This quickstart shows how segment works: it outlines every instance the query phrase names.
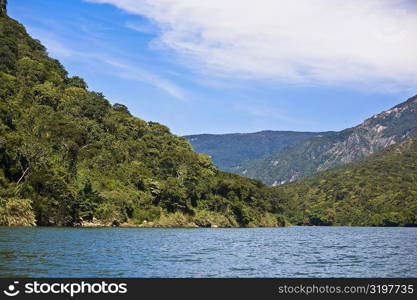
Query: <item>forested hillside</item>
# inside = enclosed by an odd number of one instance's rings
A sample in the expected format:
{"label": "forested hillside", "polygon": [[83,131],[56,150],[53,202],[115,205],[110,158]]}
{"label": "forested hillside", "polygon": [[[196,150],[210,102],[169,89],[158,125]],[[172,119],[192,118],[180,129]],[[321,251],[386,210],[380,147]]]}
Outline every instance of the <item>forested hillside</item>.
{"label": "forested hillside", "polygon": [[[376,116],[354,128],[320,137],[315,137],[282,151],[283,157],[272,164],[283,172],[303,172],[296,178],[371,155],[367,158],[278,187],[267,187],[259,181],[219,171],[207,155],[195,153],[186,139],[171,134],[168,128],[155,122],[147,122],[131,115],[123,104],[111,104],[101,93],[90,91],[82,77],[70,77],[58,61],[49,57],[40,42],[29,37],[23,26],[6,15],[4,9],[0,9],[0,225],[29,225],[98,226],[104,225],[184,227],[284,226],[290,223],[300,225],[342,225],[417,226],[417,141],[409,138],[415,134],[417,98],[413,98],[389,111]],[[379,152],[377,151],[393,143],[397,144]]]}
{"label": "forested hillside", "polygon": [[239,173],[242,162],[258,159],[264,156],[279,152],[286,147],[294,145],[312,137],[325,135],[331,132],[305,132],[283,131],[260,131],[262,132],[248,133],[216,134],[205,134],[184,136],[192,145],[197,152],[209,155],[212,159],[214,164],[223,171]]}
{"label": "forested hillside", "polygon": [[389,147],[363,160],[314,175],[291,184],[287,184],[277,188],[283,203],[287,203],[281,208],[286,211],[286,215],[294,224],[323,225],[389,226],[417,226],[417,139],[413,138]]}
{"label": "forested hillside", "polygon": [[230,226],[277,225],[277,217],[273,215],[271,189],[263,186],[260,182],[220,172],[206,155],[195,153],[187,141],[170,133],[169,128],[157,123],[144,121],[131,115],[124,105],[110,103],[101,93],[90,91],[82,78],[69,76],[61,64],[47,55],[46,50],[40,43],[29,36],[22,25],[7,16],[3,9],[0,13],[0,224],[9,225],[81,225],[86,223],[119,225],[126,222],[151,226]]}

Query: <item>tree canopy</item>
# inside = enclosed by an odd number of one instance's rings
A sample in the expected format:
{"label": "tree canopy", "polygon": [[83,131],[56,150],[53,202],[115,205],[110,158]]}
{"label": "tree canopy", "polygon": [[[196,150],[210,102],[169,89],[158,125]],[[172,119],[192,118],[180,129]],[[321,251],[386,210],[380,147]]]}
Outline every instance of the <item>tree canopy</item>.
{"label": "tree canopy", "polygon": [[195,216],[202,216],[206,225],[208,220],[222,217],[223,226],[244,226],[259,225],[262,219],[270,210],[271,191],[260,182],[221,172],[214,166],[208,156],[196,153],[185,139],[171,134],[168,128],[155,122],[147,122],[131,115],[127,107],[118,103],[112,105],[103,94],[89,90],[84,80],[78,76],[70,77],[58,61],[49,57],[40,42],[31,38],[19,23],[4,15],[0,17],[0,194],[1,204],[8,207],[20,199],[26,199],[21,208],[33,208],[38,225],[76,225],[86,221],[98,220],[110,224],[119,224],[125,222],[150,222],[167,215],[178,213],[186,216],[195,223],[201,221]]}

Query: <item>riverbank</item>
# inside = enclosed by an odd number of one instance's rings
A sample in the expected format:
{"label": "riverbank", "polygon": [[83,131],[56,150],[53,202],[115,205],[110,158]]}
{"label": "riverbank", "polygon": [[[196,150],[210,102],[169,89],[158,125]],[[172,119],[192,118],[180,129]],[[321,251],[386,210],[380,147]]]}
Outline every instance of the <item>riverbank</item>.
{"label": "riverbank", "polygon": [[[110,217],[103,219],[94,218],[90,219],[80,219],[79,222],[70,225],[57,223],[52,220],[45,226],[74,227],[97,228],[115,227],[128,228],[210,228],[273,227],[286,227],[291,225],[284,217],[267,213],[251,219],[248,223],[243,225],[239,223],[231,213],[225,214],[204,210],[196,210],[191,214],[186,214],[181,212],[169,213],[163,210],[158,210],[157,214],[150,214],[136,215],[129,219],[123,219],[115,217]],[[29,201],[23,201],[21,199],[9,203],[4,208],[0,207],[0,226],[23,226],[28,227],[37,226],[36,216],[29,205]]]}
{"label": "riverbank", "polygon": [[145,220],[140,221],[132,219],[122,223],[116,222],[95,220],[82,222],[76,227],[87,227],[91,228],[100,227],[110,227],[133,228],[229,228],[252,227],[286,227],[292,225],[285,221],[286,220],[280,222],[279,218],[271,214],[266,214],[244,226],[240,226],[238,222],[231,216],[227,216],[214,212],[199,210],[192,215],[188,215],[180,212],[170,213],[163,213],[157,218],[151,221]]}

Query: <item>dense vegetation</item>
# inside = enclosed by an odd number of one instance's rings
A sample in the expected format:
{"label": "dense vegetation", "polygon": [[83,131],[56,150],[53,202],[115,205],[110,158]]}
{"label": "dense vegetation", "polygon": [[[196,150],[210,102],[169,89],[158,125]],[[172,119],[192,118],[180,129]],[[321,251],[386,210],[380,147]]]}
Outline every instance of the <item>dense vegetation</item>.
{"label": "dense vegetation", "polygon": [[156,226],[208,226],[213,225],[225,226],[277,225],[277,211],[272,209],[272,190],[258,181],[220,172],[206,155],[195,153],[186,139],[175,136],[165,126],[152,122],[146,122],[131,115],[123,104],[111,105],[102,94],[88,90],[85,81],[78,77],[70,77],[58,61],[48,57],[45,48],[37,41],[28,36],[23,26],[2,13],[0,17],[0,224],[13,225],[29,224],[36,220],[37,225],[77,225],[89,222],[118,225],[126,222]]}
{"label": "dense vegetation", "polygon": [[219,134],[205,134],[184,136],[192,145],[197,152],[209,155],[212,159],[214,164],[222,171],[233,172],[238,173],[243,162],[260,158],[264,156],[279,152],[286,147],[294,145],[312,137],[324,135],[331,132],[316,133],[312,132],[274,131],[260,131],[262,132],[251,133]]}
{"label": "dense vegetation", "polygon": [[374,226],[417,226],[417,139],[409,139],[401,143],[388,148],[363,160],[314,175],[290,184],[278,187],[279,193],[286,204],[282,208],[293,224],[326,225],[351,225]]}
{"label": "dense vegetation", "polygon": [[320,137],[314,137],[276,153],[259,159],[243,163],[240,174],[263,181],[264,183],[277,185],[293,181],[315,173],[364,158],[388,146],[402,141],[417,134],[417,97],[413,97],[387,111],[371,117],[358,126],[333,133]]}
{"label": "dense vegetation", "polygon": [[[172,135],[165,126],[152,122],[146,122],[131,115],[123,104],[111,104],[102,94],[88,90],[85,81],[78,77],[70,77],[58,61],[48,57],[45,48],[37,41],[28,36],[24,27],[0,11],[0,225],[60,225],[64,226],[137,224],[141,226],[282,226],[290,223],[300,225],[346,225],[417,226],[417,140],[407,139],[415,125],[415,98],[378,117],[365,121],[364,126],[340,132],[337,136],[345,147],[343,132],[349,135],[358,131],[372,132],[385,143],[395,142],[398,137],[406,140],[366,159],[275,188],[265,186],[259,181],[220,171],[214,166],[208,156],[194,152],[186,139]],[[308,141],[335,139],[332,133],[323,137],[314,137]]]}

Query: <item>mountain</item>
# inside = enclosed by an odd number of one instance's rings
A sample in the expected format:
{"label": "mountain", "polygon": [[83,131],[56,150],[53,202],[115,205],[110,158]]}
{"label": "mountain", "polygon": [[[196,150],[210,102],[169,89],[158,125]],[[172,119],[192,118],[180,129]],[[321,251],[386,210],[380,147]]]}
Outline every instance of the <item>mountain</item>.
{"label": "mountain", "polygon": [[282,131],[260,131],[262,132],[248,133],[220,134],[204,134],[184,136],[192,145],[197,152],[209,155],[213,161],[213,163],[223,171],[232,172],[238,172],[239,167],[244,161],[258,159],[264,156],[278,152],[284,148],[301,142],[309,138],[328,134],[331,132],[304,132]]}
{"label": "mountain", "polygon": [[307,225],[382,226],[417,226],[417,138],[411,138],[383,150],[364,159],[301,179],[293,183],[277,187],[277,194],[281,197],[279,201],[292,224]]}
{"label": "mountain", "polygon": [[390,145],[403,141],[417,133],[417,95],[396,106],[391,109],[371,117],[358,126],[319,137],[314,137],[296,145],[260,159],[243,163],[238,172],[243,175],[261,180],[266,184],[275,185],[291,182],[309,175],[322,171],[366,157]]}
{"label": "mountain", "polygon": [[70,77],[59,61],[49,57],[40,42],[30,37],[22,25],[8,17],[4,6],[0,12],[0,225],[41,225],[82,226],[133,224],[144,226],[277,226],[277,218],[272,207],[272,190],[258,181],[219,171],[206,155],[195,153],[186,139],[171,134],[168,128],[155,122],[146,122],[130,114],[128,108],[121,104],[112,105],[102,94],[88,90],[86,82],[80,77]]}
{"label": "mountain", "polygon": [[[174,227],[213,227],[284,226],[289,223],[303,225],[355,225],[416,226],[417,204],[417,141],[407,137],[415,135],[417,96],[388,111],[373,117],[357,127],[340,132],[313,137],[280,151],[280,160],[272,162],[278,166],[295,166],[305,171],[300,176],[354,160],[358,161],[277,187],[267,187],[259,181],[220,171],[213,164],[208,156],[194,152],[191,145],[186,139],[171,134],[168,128],[155,122],[147,122],[131,115],[127,107],[121,104],[112,104],[100,93],[89,90],[85,81],[78,76],[70,77],[58,60],[49,57],[40,42],[31,38],[22,25],[7,16],[5,8],[0,7],[0,225],[109,226]],[[294,167],[288,167],[286,171],[294,171]]]}

